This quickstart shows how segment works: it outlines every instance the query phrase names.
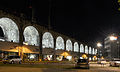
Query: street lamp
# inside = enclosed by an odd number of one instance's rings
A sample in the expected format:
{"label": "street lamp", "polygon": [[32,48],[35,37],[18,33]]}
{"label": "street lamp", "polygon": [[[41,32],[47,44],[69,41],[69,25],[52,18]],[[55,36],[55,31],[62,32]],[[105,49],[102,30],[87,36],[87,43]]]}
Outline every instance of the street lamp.
{"label": "street lamp", "polygon": [[27,42],[23,42],[23,44],[18,47],[18,54],[22,59],[23,61],[24,51],[23,53],[24,49],[24,45],[28,45],[28,43]]}
{"label": "street lamp", "polygon": [[99,59],[102,55],[101,54],[101,47],[103,46],[99,41],[97,44],[98,49],[98,53]]}
{"label": "street lamp", "polygon": [[99,41],[97,44],[97,47],[102,47],[102,45]]}

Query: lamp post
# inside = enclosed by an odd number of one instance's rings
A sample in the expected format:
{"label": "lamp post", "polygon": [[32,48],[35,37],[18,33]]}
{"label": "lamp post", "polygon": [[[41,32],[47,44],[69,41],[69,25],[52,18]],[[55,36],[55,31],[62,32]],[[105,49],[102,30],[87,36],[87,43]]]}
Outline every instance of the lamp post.
{"label": "lamp post", "polygon": [[102,43],[98,42],[97,44],[98,50],[98,55],[100,59],[101,56],[101,47],[103,46]]}
{"label": "lamp post", "polygon": [[117,41],[117,45],[118,51],[118,58],[120,58],[120,54],[119,43],[120,45],[119,41]]}
{"label": "lamp post", "polygon": [[97,47],[102,47],[102,45],[99,41],[97,44]]}
{"label": "lamp post", "polygon": [[27,42],[23,42],[23,45],[20,45],[18,48],[18,54],[22,59],[23,61],[23,57],[24,53],[23,51],[24,49],[24,45],[28,45],[28,43]]}

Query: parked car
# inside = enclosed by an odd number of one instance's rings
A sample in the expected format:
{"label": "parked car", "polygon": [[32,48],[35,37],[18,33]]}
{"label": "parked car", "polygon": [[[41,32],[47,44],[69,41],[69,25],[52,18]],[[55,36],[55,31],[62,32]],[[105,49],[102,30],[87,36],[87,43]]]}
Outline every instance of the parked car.
{"label": "parked car", "polygon": [[81,68],[85,68],[89,69],[89,60],[87,59],[78,59],[75,65],[75,67],[76,67],[79,68],[77,67]]}
{"label": "parked car", "polygon": [[120,66],[120,59],[112,59],[110,62],[110,66]]}
{"label": "parked car", "polygon": [[11,56],[7,56],[7,58],[5,58],[1,61],[5,64],[8,63],[12,64],[17,63],[21,64],[22,58],[21,60],[20,56],[14,55],[9,55]]}

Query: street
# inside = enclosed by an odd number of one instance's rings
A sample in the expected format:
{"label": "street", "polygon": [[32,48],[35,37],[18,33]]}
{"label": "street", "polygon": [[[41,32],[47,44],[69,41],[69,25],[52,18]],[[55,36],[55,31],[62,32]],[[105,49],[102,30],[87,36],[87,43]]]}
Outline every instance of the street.
{"label": "street", "polygon": [[48,65],[45,65],[46,67],[33,67],[36,65],[28,66],[18,66],[20,65],[8,66],[7,64],[3,66],[0,66],[0,72],[120,72],[120,67],[109,67],[109,65],[108,64],[104,66],[102,66],[99,64],[90,64],[90,69],[81,69],[73,67],[63,67],[65,66],[61,67],[62,66],[56,67],[58,66],[54,67],[50,67],[54,65],[47,66],[49,67],[46,66]]}

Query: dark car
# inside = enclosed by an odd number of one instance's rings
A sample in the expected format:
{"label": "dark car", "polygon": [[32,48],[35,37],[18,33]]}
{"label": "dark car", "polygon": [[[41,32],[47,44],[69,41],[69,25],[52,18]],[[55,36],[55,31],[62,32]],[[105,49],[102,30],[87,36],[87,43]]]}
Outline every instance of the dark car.
{"label": "dark car", "polygon": [[89,60],[87,59],[78,59],[76,64],[75,65],[76,68],[79,68],[77,67],[81,68],[85,68],[89,69]]}
{"label": "dark car", "polygon": [[5,64],[7,63],[14,64],[12,63],[17,63],[21,64],[22,58],[21,60],[20,56],[14,55],[9,55],[11,56],[7,56],[7,58],[5,58],[1,61]]}

